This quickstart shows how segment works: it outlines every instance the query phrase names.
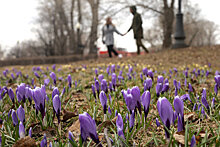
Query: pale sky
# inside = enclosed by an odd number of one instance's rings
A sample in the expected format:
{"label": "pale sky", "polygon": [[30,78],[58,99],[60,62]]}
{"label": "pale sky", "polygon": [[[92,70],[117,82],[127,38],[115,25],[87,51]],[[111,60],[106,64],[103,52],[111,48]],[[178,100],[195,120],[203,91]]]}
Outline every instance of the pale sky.
{"label": "pale sky", "polygon": [[[35,39],[36,37],[32,30],[33,26],[34,28],[34,23],[38,13],[36,9],[38,5],[38,0],[0,0],[0,43],[4,49],[8,49],[14,45],[15,45],[17,41],[21,41],[31,39]],[[190,0],[194,3],[198,3],[199,6],[202,10],[202,15],[207,19],[213,21],[218,25],[220,26],[220,18],[219,14],[220,0]],[[131,33],[126,36],[122,38],[118,36],[114,39],[116,39],[116,43],[120,46],[126,47],[133,48],[135,47],[135,43],[133,39],[132,33]],[[129,27],[130,23],[125,23],[126,24],[119,27],[123,34],[127,29]],[[131,20],[132,17],[127,17],[127,21],[126,22]],[[220,37],[218,42],[220,43]]]}

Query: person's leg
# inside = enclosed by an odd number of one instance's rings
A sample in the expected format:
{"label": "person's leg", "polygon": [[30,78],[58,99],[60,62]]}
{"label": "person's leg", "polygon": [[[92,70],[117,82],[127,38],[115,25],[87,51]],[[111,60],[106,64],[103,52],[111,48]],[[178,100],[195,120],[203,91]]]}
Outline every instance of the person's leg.
{"label": "person's leg", "polygon": [[109,45],[107,46],[109,57],[111,58],[112,57],[111,50],[111,45]]}
{"label": "person's leg", "polygon": [[117,51],[113,48],[113,44],[112,47],[112,51],[117,57],[118,55]]}
{"label": "person's leg", "polygon": [[139,41],[139,45],[144,49],[146,53],[150,53],[149,52],[145,46],[143,44],[141,38]]}
{"label": "person's leg", "polygon": [[136,39],[137,50],[137,54],[140,55],[140,44],[138,43],[140,43],[139,40],[140,39]]}

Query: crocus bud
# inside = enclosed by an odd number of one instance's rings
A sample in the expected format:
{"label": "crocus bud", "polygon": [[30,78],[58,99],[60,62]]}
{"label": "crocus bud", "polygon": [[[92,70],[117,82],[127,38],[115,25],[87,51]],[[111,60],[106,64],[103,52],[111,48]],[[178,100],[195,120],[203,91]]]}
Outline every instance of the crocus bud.
{"label": "crocus bud", "polygon": [[111,117],[112,113],[110,106],[108,108],[108,112],[110,115]]}
{"label": "crocus bud", "polygon": [[152,79],[150,78],[146,78],[146,80],[144,82],[144,91],[149,90],[149,92],[152,86]]}
{"label": "crocus bud", "polygon": [[92,84],[91,88],[92,87],[93,96],[96,98],[96,94],[94,85]]}
{"label": "crocus bud", "polygon": [[108,89],[107,82],[104,78],[101,82],[101,90],[105,92],[106,94],[108,91]]}
{"label": "crocus bud", "polygon": [[72,79],[70,73],[67,78],[69,87],[70,89],[72,85]]}
{"label": "crocus bud", "polygon": [[[169,131],[172,121],[173,123],[173,113],[174,113],[171,105],[169,101],[164,97],[163,98],[159,98],[157,102],[157,108],[161,119],[163,123],[167,128]],[[165,133],[167,138],[171,137],[170,136],[169,132],[165,129]]]}
{"label": "crocus bud", "polygon": [[104,91],[101,91],[100,96],[99,94],[100,101],[103,107],[104,114],[106,114],[107,106],[107,97]]}
{"label": "crocus bud", "polygon": [[149,110],[150,103],[151,97],[151,95],[149,91],[145,91],[142,95],[142,99],[141,99],[143,107],[144,107],[145,119],[147,117]]}
{"label": "crocus bud", "polygon": [[162,92],[163,85],[161,84],[163,83],[157,83],[156,87],[156,91],[157,97],[159,97],[161,92]]}
{"label": "crocus bud", "polygon": [[30,127],[29,132],[29,136],[32,137],[32,127]]}
{"label": "crocus bud", "polygon": [[53,71],[52,73],[51,71],[50,76],[52,80],[54,85],[56,85],[56,75]]}
{"label": "crocus bud", "polygon": [[14,99],[15,96],[13,90],[10,88],[8,92],[8,94],[13,103],[15,102]]}
{"label": "crocus bud", "polygon": [[25,112],[22,106],[20,105],[18,109],[17,110],[17,115],[20,121],[24,123],[25,121]]}
{"label": "crocus bud", "polygon": [[20,122],[19,127],[19,134],[20,138],[24,138],[25,136],[25,130],[24,126],[22,122]]}
{"label": "crocus bud", "polygon": [[195,135],[193,135],[191,140],[191,144],[190,147],[196,147],[196,140]]}
{"label": "crocus bud", "polygon": [[46,134],[44,134],[44,136],[40,144],[40,147],[47,147],[47,141]]}
{"label": "crocus bud", "polygon": [[156,124],[158,128],[160,125],[158,118],[156,118]]}
{"label": "crocus bud", "polygon": [[58,119],[58,123],[60,123],[60,117],[61,107],[61,103],[60,99],[58,95],[55,95],[53,99],[53,108],[55,112]]}
{"label": "crocus bud", "polygon": [[120,113],[119,112],[118,117],[116,121],[117,131],[119,136],[124,139],[125,137],[124,138],[123,127],[124,127],[123,124],[123,120]]}
{"label": "crocus bud", "polygon": [[214,109],[215,98],[213,97],[211,105],[212,108]]}
{"label": "crocus bud", "polygon": [[12,119],[14,126],[18,125],[18,120],[15,110],[12,110],[12,114],[10,115],[12,115]]}
{"label": "crocus bud", "polygon": [[89,114],[85,112],[83,114],[79,114],[80,127],[82,142],[86,141],[87,137],[91,137],[92,140],[97,144],[99,144],[100,143],[97,132],[96,131],[96,125],[95,120],[93,120]]}

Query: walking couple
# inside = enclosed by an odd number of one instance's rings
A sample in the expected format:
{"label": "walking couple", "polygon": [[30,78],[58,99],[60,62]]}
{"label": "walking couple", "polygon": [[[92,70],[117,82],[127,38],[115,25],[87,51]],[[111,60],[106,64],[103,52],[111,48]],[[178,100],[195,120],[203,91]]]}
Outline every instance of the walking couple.
{"label": "walking couple", "polygon": [[102,29],[102,40],[105,45],[106,43],[106,45],[108,49],[109,56],[111,59],[112,55],[111,52],[113,52],[117,57],[118,55],[117,51],[115,51],[113,47],[114,45],[114,38],[113,33],[115,32],[120,35],[123,36],[127,34],[132,28],[133,30],[135,40],[136,38],[137,52],[138,56],[140,53],[140,47],[142,47],[145,51],[146,53],[150,53],[149,52],[145,46],[143,44],[141,39],[143,38],[143,34],[142,21],[141,17],[139,13],[137,13],[136,6],[131,6],[130,9],[130,11],[133,15],[133,19],[131,27],[128,30],[125,34],[120,33],[112,22],[111,16],[106,19],[106,23]]}

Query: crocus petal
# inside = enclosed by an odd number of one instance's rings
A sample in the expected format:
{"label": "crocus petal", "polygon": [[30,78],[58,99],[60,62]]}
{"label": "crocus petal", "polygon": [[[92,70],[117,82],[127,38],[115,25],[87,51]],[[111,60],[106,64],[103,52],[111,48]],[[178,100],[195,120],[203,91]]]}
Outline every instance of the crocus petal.
{"label": "crocus petal", "polygon": [[21,104],[17,110],[17,115],[20,121],[24,123],[25,119],[25,112],[22,106],[21,107]]}
{"label": "crocus petal", "polygon": [[103,108],[104,114],[106,114],[107,104],[107,97],[104,91],[101,91],[99,96],[100,100],[101,103]]}
{"label": "crocus petal", "polygon": [[25,130],[24,126],[22,122],[20,122],[19,127],[19,134],[20,138],[24,138],[25,136]]}

